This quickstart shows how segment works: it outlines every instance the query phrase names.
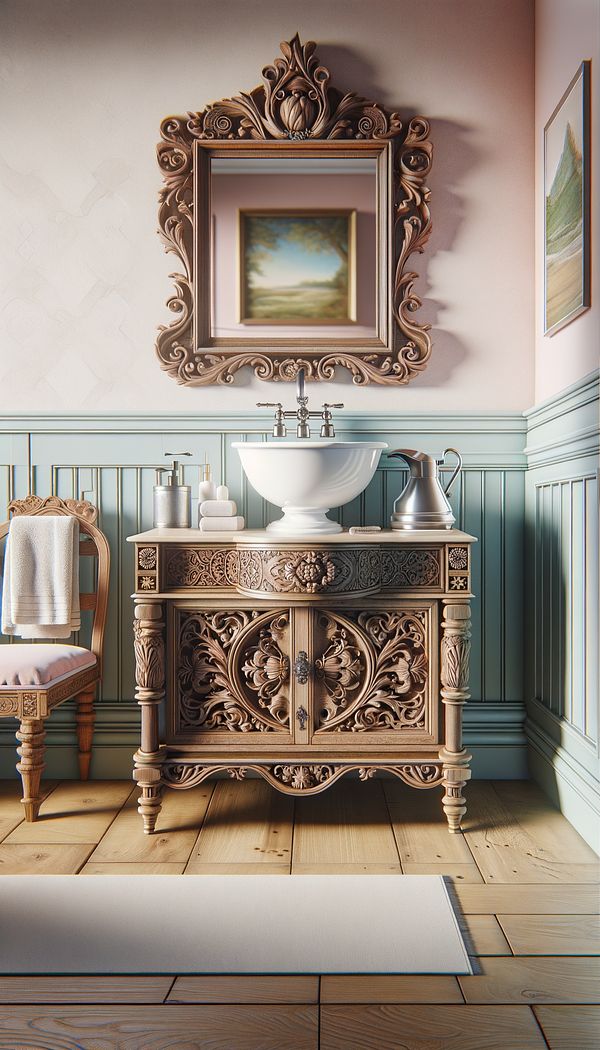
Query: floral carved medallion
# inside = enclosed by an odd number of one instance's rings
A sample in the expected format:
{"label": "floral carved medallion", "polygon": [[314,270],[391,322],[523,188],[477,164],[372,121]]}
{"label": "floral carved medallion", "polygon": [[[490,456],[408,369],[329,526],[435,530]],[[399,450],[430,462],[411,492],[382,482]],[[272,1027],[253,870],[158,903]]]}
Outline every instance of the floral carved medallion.
{"label": "floral carved medallion", "polygon": [[269,593],[318,595],[329,593],[350,593],[371,592],[379,588],[381,577],[381,551],[356,548],[322,548],[308,550],[301,548],[297,550],[270,548],[258,550],[241,550],[239,565],[239,586],[245,590],[261,593]]}

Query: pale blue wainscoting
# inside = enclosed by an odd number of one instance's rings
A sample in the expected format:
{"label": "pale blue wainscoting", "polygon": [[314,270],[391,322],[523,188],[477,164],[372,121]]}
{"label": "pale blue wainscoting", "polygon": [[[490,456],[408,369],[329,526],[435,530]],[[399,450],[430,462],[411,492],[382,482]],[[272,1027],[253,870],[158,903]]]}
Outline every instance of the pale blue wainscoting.
{"label": "pale blue wainscoting", "polygon": [[[104,680],[98,710],[93,769],[95,777],[127,776],[131,769],[131,755],[137,744],[138,712],[133,697],[134,683],[131,627],[132,551],[124,537],[151,526],[153,467],[166,462],[164,452],[190,451],[194,455],[185,465],[185,479],[196,487],[199,465],[207,456],[216,478],[225,480],[251,526],[264,526],[276,513],[246,483],[233,440],[266,439],[268,413],[253,412],[243,415],[116,415],[47,417],[5,416],[0,419],[0,506],[31,491],[68,497],[82,493],[100,505],[100,525],[109,537],[112,554],[110,605]],[[439,455],[450,444],[464,455],[464,471],[451,496],[458,525],[479,538],[473,556],[473,640],[471,684],[472,700],[465,711],[466,741],[473,753],[476,776],[512,777],[525,775],[523,599],[524,579],[525,421],[521,415],[416,414],[391,416],[337,413],[338,437],[372,437],[388,441],[390,448],[418,448]],[[406,476],[399,460],[383,460],[370,486],[361,497],[339,512],[343,524],[386,524]],[[76,776],[72,709],[67,705],[54,713],[47,723],[47,769],[49,776]],[[14,768],[14,723],[0,721],[0,775],[11,775]]]}
{"label": "pale blue wainscoting", "polygon": [[527,735],[530,745],[530,770],[582,834],[598,849],[600,844],[599,679],[599,544],[598,511],[599,427],[598,373],[594,373],[527,414],[528,426],[526,493],[527,673]]}

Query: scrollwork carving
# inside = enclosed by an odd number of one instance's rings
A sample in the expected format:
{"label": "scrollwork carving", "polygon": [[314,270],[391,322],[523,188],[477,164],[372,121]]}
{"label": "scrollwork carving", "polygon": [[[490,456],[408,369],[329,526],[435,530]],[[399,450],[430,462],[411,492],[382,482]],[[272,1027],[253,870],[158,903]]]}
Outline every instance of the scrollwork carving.
{"label": "scrollwork carving", "polygon": [[73,514],[92,524],[96,521],[98,514],[98,508],[86,500],[68,499],[63,499],[55,495],[44,498],[31,494],[24,498],[13,500],[8,505],[8,513],[12,516],[51,513],[66,513]]}
{"label": "scrollwork carving", "polygon": [[325,637],[324,648],[315,661],[315,675],[321,686],[318,715],[319,732],[365,732],[392,729],[424,728],[428,673],[428,636],[425,617],[420,611],[398,612],[379,611],[341,614],[323,613],[319,618],[320,628]]}
{"label": "scrollwork carving", "polygon": [[254,614],[243,611],[187,612],[180,613],[178,677],[178,717],[180,730],[247,732],[289,731],[289,654],[282,649],[288,649],[289,613]]}
{"label": "scrollwork carving", "polygon": [[[405,270],[411,254],[422,251],[431,232],[430,193],[426,183],[431,167],[432,154],[428,121],[416,116],[405,127],[397,114],[351,92],[343,94],[332,86],[330,72],[317,61],[314,42],[301,43],[298,36],[280,45],[282,54],[263,69],[263,86],[211,104],[205,110],[163,120],[157,154],[164,184],[160,197],[159,228],[166,251],[176,254],[184,271],[173,275],[175,291],[166,304],[175,317],[170,325],[160,326],[156,349],[161,367],[179,383],[197,385],[232,383],[239,369],[249,366],[261,380],[293,381],[300,366],[311,380],[332,381],[337,365],[349,369],[354,383],[404,384],[425,368],[431,352],[429,325],[416,323],[414,315],[422,303],[413,290],[416,273]],[[217,344],[199,348],[194,341],[194,218],[193,149],[195,143],[267,143],[274,140],[295,143],[299,149],[312,143],[343,141],[391,142],[394,153],[394,232],[393,271],[389,282],[395,326],[385,345],[358,349],[331,349],[326,346],[312,351],[291,345],[289,355],[280,357],[264,346],[228,347]]]}

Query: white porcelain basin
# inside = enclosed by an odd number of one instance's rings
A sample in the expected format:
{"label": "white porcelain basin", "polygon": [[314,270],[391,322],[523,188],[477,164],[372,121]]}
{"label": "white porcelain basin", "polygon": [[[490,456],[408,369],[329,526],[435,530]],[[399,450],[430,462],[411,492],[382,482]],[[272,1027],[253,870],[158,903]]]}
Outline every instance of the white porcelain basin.
{"label": "white porcelain basin", "polygon": [[264,442],[234,442],[232,446],[238,450],[246,476],[258,493],[271,503],[283,509],[283,517],[267,525],[268,531],[283,535],[334,533],[342,531],[342,526],[327,517],[327,511],[351,501],[364,490],[372,478],[378,464],[382,450],[389,446],[384,442],[338,441],[334,439],[310,440],[293,441],[279,440]]}

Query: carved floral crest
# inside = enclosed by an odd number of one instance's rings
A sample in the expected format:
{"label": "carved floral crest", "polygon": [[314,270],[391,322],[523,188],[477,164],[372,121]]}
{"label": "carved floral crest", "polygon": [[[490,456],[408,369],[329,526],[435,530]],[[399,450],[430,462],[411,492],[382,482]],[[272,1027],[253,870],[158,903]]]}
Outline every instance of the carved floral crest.
{"label": "carved floral crest", "polygon": [[[176,320],[160,329],[156,347],[161,367],[183,385],[231,383],[238,369],[249,365],[260,379],[293,381],[301,366],[309,379],[332,380],[338,364],[350,370],[355,384],[374,382],[385,384],[405,383],[425,368],[430,354],[429,325],[416,323],[413,315],[422,303],[412,289],[417,274],[405,270],[410,255],[422,251],[430,233],[429,190],[425,182],[431,168],[432,151],[428,121],[419,115],[404,124],[398,114],[351,92],[344,94],[331,85],[330,71],[318,62],[315,42],[301,43],[297,33],[291,41],[280,43],[282,55],[262,69],[263,84],[250,91],[211,104],[201,111],[164,119],[156,155],[165,182],[160,194],[159,231],[166,249],[180,259],[184,272],[173,274],[177,292],[167,303]],[[391,194],[393,249],[389,265],[389,296],[394,323],[386,341],[363,348],[324,345],[312,348],[288,343],[276,351],[257,340],[234,346],[208,336],[196,339],[194,325],[195,301],[206,300],[209,291],[197,292],[194,268],[194,205],[194,143],[268,143],[276,140],[302,145],[327,141],[390,142],[393,146],[393,184]]]}

